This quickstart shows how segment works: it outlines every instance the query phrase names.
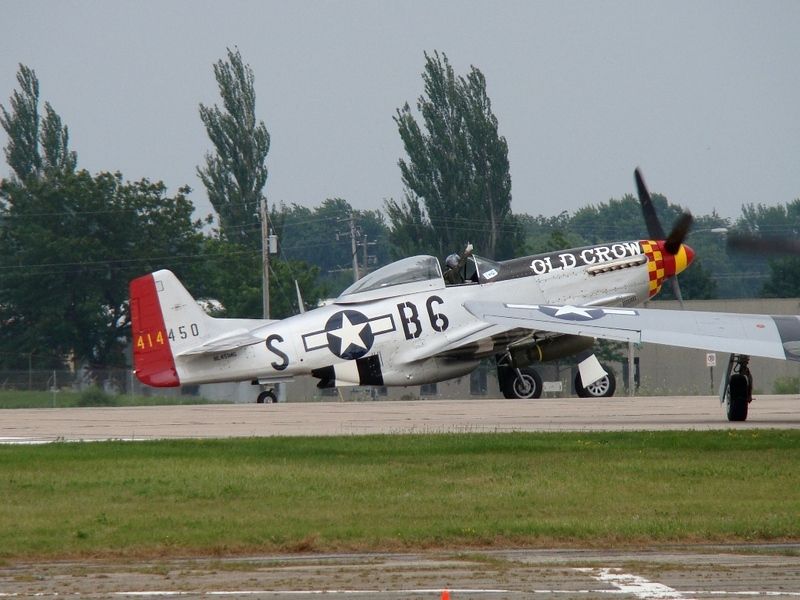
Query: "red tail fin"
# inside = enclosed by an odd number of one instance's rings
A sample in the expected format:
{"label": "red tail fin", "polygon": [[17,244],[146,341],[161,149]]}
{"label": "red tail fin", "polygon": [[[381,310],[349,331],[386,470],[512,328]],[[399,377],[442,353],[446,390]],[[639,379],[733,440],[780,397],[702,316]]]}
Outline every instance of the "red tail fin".
{"label": "red tail fin", "polygon": [[143,383],[157,387],[172,387],[180,385],[160,304],[155,279],[151,273],[133,280],[130,284],[130,295],[132,322],[132,335],[135,376]]}

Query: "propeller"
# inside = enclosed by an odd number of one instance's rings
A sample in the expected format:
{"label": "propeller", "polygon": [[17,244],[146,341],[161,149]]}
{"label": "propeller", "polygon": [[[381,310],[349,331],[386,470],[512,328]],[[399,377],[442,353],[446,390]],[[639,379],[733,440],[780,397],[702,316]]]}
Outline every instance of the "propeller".
{"label": "propeller", "polygon": [[[692,215],[688,212],[682,213],[673,226],[668,236],[665,236],[663,228],[657,216],[651,196],[638,166],[634,172],[634,174],[638,195],[649,236],[655,240],[665,240],[664,248],[669,254],[674,255],[678,253],[682,244],[687,236],[693,220]],[[674,294],[683,309],[684,304],[677,276],[672,276],[670,280]]]}
{"label": "propeller", "polygon": [[763,236],[745,233],[730,233],[727,237],[727,245],[730,250],[742,252],[756,253],[770,255],[796,255],[800,254],[800,240],[784,236]]}
{"label": "propeller", "polygon": [[642,176],[640,169],[637,167],[634,172],[638,195],[648,232],[651,237],[656,240],[661,240],[666,238],[660,222],[656,214],[654,205],[647,187]]}
{"label": "propeller", "polygon": [[684,212],[678,218],[665,242],[665,250],[673,256],[678,253],[683,242],[687,236],[693,222],[693,216],[688,212]]}

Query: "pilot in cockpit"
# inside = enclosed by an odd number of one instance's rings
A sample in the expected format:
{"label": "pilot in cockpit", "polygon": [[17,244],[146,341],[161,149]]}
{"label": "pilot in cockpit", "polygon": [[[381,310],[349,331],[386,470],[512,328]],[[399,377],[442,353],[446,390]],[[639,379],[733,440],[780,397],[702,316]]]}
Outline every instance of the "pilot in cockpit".
{"label": "pilot in cockpit", "polygon": [[453,253],[447,256],[445,260],[445,265],[446,269],[443,274],[444,279],[447,285],[453,285],[465,283],[464,274],[464,267],[469,257],[472,255],[473,245],[469,242],[461,254]]}

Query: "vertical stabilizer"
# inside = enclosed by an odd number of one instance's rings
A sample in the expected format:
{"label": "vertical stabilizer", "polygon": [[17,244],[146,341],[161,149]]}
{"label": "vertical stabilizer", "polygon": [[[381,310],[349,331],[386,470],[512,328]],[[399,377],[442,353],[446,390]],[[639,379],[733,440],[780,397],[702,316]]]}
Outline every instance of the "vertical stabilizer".
{"label": "vertical stabilizer", "polygon": [[167,270],[161,270],[132,280],[130,284],[134,367],[138,380],[148,385],[158,387],[173,387],[181,384],[173,354],[183,347],[195,343],[201,327],[208,318],[189,293],[178,280],[173,273]]}

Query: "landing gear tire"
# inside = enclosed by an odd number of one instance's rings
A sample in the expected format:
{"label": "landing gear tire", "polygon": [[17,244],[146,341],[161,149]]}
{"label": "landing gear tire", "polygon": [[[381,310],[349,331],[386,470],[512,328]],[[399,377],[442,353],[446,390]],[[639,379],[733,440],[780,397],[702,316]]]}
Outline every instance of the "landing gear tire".
{"label": "landing gear tire", "polygon": [[260,393],[257,398],[257,403],[261,404],[266,403],[277,403],[277,397],[273,390],[268,390]]}
{"label": "landing gear tire", "polygon": [[741,422],[747,420],[749,404],[752,400],[753,380],[749,367],[750,356],[733,354],[730,356],[725,378],[727,381],[722,398],[728,420]]}
{"label": "landing gear tire", "polygon": [[574,379],[576,394],[582,398],[589,398],[612,397],[616,389],[616,381],[612,370],[604,366],[607,375],[591,384],[585,387],[583,385],[579,371]]}
{"label": "landing gear tire", "polygon": [[751,381],[745,374],[735,373],[730,376],[728,392],[726,400],[726,414],[729,421],[746,421],[748,413],[748,407],[751,397]]}
{"label": "landing gear tire", "polygon": [[529,368],[525,368],[517,370],[509,367],[499,367],[498,372],[501,390],[505,398],[512,399],[536,399],[541,397],[542,391],[542,379],[536,370]]}

